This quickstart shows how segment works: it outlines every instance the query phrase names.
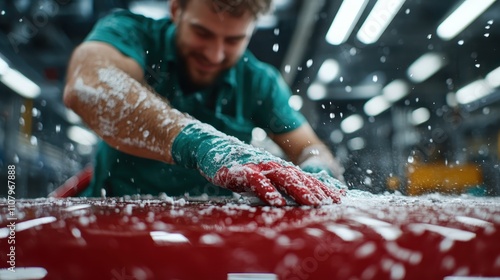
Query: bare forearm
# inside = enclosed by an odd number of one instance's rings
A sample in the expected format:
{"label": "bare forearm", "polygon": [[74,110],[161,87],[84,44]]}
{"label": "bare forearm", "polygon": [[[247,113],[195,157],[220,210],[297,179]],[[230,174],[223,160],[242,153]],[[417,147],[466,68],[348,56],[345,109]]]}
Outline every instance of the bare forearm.
{"label": "bare forearm", "polygon": [[186,124],[193,121],[192,119],[169,106],[167,102],[128,74],[115,66],[109,61],[104,58],[100,58],[95,62],[87,60],[80,63],[72,72],[65,89],[65,104],[81,116],[84,122],[110,145],[126,153],[147,158],[173,163],[172,157],[170,153],[172,143],[179,132]]}

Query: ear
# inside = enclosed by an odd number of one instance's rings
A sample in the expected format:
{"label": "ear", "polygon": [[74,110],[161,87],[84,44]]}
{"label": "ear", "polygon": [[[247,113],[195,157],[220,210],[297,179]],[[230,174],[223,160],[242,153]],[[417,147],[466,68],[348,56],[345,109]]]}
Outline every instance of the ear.
{"label": "ear", "polygon": [[177,24],[179,20],[181,11],[181,8],[178,1],[176,0],[171,0],[170,3],[170,11],[172,20]]}

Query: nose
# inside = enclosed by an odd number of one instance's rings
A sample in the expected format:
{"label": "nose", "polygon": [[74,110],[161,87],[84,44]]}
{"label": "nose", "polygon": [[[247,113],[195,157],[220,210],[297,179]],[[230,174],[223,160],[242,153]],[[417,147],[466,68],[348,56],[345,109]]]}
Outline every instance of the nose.
{"label": "nose", "polygon": [[209,43],[209,44],[205,50],[204,55],[205,53],[205,58],[212,64],[218,64],[222,62],[225,58],[225,51],[224,42],[221,40],[213,40],[213,41]]}

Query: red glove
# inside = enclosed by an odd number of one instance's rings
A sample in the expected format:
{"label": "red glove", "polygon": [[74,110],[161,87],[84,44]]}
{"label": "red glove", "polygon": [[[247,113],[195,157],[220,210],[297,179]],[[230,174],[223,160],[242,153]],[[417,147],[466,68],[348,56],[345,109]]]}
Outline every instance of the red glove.
{"label": "red glove", "polygon": [[250,163],[239,166],[234,166],[230,168],[222,167],[216,174],[212,183],[225,187],[235,192],[244,192],[249,190],[256,194],[260,199],[272,205],[286,205],[285,200],[278,191],[282,192],[293,198],[298,204],[309,205],[320,205],[325,204],[340,203],[340,195],[343,194],[343,190],[335,190],[328,187],[316,178],[308,175],[294,166],[284,166],[277,162],[268,162],[255,164]]}
{"label": "red glove", "polygon": [[286,201],[280,193],[281,192],[289,196],[299,204],[310,205],[317,205],[339,203],[343,191],[325,184],[310,174],[304,172],[299,168],[265,151],[243,143],[235,138],[227,136],[205,124],[194,123],[185,127],[179,134],[174,141],[171,152],[176,163],[191,168],[196,168],[212,183],[236,192],[252,192],[263,201],[271,205],[281,206],[286,205]]}

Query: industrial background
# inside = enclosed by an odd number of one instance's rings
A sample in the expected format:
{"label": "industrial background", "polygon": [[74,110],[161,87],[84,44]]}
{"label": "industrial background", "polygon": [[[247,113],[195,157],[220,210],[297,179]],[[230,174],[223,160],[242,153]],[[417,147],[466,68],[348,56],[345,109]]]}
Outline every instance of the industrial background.
{"label": "industrial background", "polygon": [[[256,32],[249,46],[256,56],[278,68],[294,92],[289,104],[304,113],[320,136],[331,148],[346,168],[346,177],[349,187],[379,193],[395,190],[412,196],[427,192],[466,193],[477,195],[500,195],[500,2],[493,0],[378,0],[276,0],[273,13],[260,18]],[[70,177],[92,162],[93,149],[97,139],[74,113],[64,107],[62,100],[66,66],[72,51],[84,38],[97,20],[115,9],[126,9],[151,17],[168,17],[168,1],[88,0],[14,0],[0,2],[0,181],[6,181],[7,165],[16,164],[16,197],[43,197]],[[262,130],[255,129],[253,143],[273,149]],[[0,196],[6,195],[7,188],[0,188]]]}

